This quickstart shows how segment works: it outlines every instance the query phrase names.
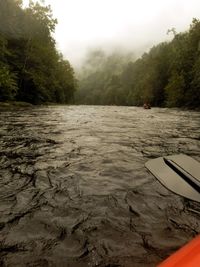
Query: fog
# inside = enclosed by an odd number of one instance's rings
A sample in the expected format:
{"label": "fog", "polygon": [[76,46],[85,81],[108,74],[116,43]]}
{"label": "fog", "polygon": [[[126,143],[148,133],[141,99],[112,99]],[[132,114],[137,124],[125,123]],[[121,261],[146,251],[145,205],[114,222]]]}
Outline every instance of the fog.
{"label": "fog", "polygon": [[167,0],[163,1],[155,0],[85,0],[46,0],[45,3],[51,5],[54,15],[58,20],[58,24],[56,28],[55,37],[58,48],[71,63],[74,66],[79,66],[89,49],[99,48],[109,52],[115,50],[134,52],[136,56],[140,56],[144,52],[154,45],[162,41],[170,40],[173,36],[172,34],[167,35],[167,30],[173,27],[179,32],[187,30],[193,18],[200,18],[200,0]]}

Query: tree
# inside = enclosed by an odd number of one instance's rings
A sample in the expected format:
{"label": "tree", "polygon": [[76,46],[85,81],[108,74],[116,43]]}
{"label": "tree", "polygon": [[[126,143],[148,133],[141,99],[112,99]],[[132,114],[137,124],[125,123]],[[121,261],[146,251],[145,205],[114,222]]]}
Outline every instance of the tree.
{"label": "tree", "polygon": [[10,100],[14,99],[15,96],[17,91],[16,75],[13,73],[11,73],[6,65],[0,64],[0,101]]}
{"label": "tree", "polygon": [[[30,1],[29,8],[22,9],[22,1],[16,0],[1,0],[0,5],[0,60],[1,72],[0,79],[1,89],[0,93],[2,94],[1,99],[5,100],[13,98],[17,100],[30,102],[34,104],[38,104],[44,102],[55,102],[66,103],[72,99],[75,89],[75,82],[74,73],[68,61],[63,60],[60,55],[56,50],[55,41],[52,36],[57,22],[53,17],[50,6],[45,6],[36,2]],[[63,93],[58,96],[58,91]]]}
{"label": "tree", "polygon": [[176,73],[174,73],[172,77],[171,75],[169,82],[165,88],[166,98],[166,105],[170,107],[178,107],[183,106],[184,95],[185,87],[185,83],[183,75],[180,75]]}

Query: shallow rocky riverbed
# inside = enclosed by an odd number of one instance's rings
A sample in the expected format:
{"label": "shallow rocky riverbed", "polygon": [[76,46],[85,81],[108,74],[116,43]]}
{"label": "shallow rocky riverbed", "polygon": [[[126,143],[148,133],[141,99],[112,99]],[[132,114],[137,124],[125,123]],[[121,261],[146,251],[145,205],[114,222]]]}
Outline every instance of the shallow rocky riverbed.
{"label": "shallow rocky riverbed", "polygon": [[128,107],[78,106],[53,106],[49,107],[32,107],[4,110],[0,110],[0,266],[24,266],[109,267],[153,267],[200,232],[200,204],[187,200],[168,191],[145,169],[144,164],[148,159],[171,154],[184,153],[200,161],[200,112],[184,111],[172,109],[158,109],[144,110],[142,108]]}

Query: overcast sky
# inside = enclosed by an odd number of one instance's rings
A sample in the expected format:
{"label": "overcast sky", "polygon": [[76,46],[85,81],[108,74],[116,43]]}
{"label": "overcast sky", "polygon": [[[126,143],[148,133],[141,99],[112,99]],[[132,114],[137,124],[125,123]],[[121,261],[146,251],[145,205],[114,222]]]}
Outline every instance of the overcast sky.
{"label": "overcast sky", "polygon": [[54,15],[58,20],[55,36],[58,48],[64,55],[74,65],[81,61],[88,50],[96,47],[108,50],[121,48],[134,51],[138,54],[148,50],[153,45],[163,41],[168,40],[173,37],[166,34],[168,29],[175,27],[178,32],[187,30],[193,18],[200,18],[200,0],[45,0],[46,3],[51,5]]}

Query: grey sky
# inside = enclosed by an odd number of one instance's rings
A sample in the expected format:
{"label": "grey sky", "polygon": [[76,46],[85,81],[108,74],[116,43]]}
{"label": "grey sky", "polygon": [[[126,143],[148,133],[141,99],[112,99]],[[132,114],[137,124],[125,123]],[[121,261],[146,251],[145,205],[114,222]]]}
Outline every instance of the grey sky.
{"label": "grey sky", "polygon": [[193,17],[200,18],[200,0],[45,0],[46,3],[51,5],[54,15],[58,20],[59,24],[57,26],[55,36],[58,48],[73,65],[77,65],[81,61],[88,50],[96,47],[108,50],[120,48],[133,51],[139,54],[147,50],[153,45],[165,40],[169,40],[172,37],[166,34],[168,29],[175,27],[177,32],[186,30],[191,22]]}

